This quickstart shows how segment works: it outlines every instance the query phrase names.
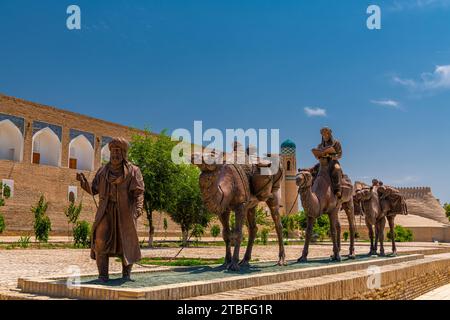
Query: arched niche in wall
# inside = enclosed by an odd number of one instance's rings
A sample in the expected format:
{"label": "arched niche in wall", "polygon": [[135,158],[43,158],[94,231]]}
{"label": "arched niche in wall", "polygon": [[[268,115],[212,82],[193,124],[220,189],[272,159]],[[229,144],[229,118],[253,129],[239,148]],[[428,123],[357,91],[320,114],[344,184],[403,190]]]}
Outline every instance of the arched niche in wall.
{"label": "arched niche in wall", "polygon": [[32,163],[53,166],[57,166],[57,167],[61,165],[61,142],[56,134],[48,126],[38,131],[33,135],[32,144]]}
{"label": "arched niche in wall", "polygon": [[79,135],[70,141],[69,148],[69,168],[81,170],[94,171],[94,150],[91,143],[89,141],[84,135]]}
{"label": "arched niche in wall", "polygon": [[19,129],[14,123],[7,119],[0,121],[0,159],[4,160],[8,160],[15,161],[19,162],[23,160],[23,149],[24,141],[22,133]]}

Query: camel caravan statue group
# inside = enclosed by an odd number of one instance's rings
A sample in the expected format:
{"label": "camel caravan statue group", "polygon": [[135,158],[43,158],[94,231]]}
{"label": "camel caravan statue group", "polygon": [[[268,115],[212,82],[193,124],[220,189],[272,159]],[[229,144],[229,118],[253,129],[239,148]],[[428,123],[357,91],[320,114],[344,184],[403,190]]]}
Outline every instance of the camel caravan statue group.
{"label": "camel caravan statue group", "polygon": [[[330,222],[330,235],[333,246],[331,260],[341,261],[341,227],[338,214],[343,209],[348,219],[350,242],[348,258],[355,259],[356,215],[364,216],[371,243],[369,254],[384,256],[384,226],[388,220],[392,242],[392,255],[396,254],[394,230],[394,219],[397,214],[407,214],[406,202],[397,189],[388,186],[384,186],[382,182],[374,179],[371,186],[361,185],[354,186],[348,176],[343,174],[339,161],[342,155],[341,143],[333,138],[331,129],[326,127],[321,129],[322,143],[312,151],[319,163],[308,169],[299,169],[296,180],[303,208],[307,217],[307,225],[303,250],[298,262],[307,262],[309,246],[313,235],[313,228],[317,218],[324,214],[328,215]],[[260,202],[266,202],[275,225],[279,248],[278,265],[286,265],[281,219],[279,210],[281,199],[280,187],[283,176],[283,169],[280,161],[270,161],[257,158],[257,161],[248,161],[253,155],[247,147],[244,164],[238,164],[223,160],[223,154],[209,153],[196,153],[192,155],[192,163],[198,166],[201,171],[199,183],[203,201],[208,211],[217,215],[222,225],[222,234],[226,247],[224,267],[229,270],[236,271],[249,265],[257,232],[256,209]],[[247,247],[243,259],[239,259],[240,249],[245,221],[249,231]],[[230,228],[230,213],[235,212],[235,226]],[[377,252],[378,241],[381,251]],[[240,145],[235,143],[234,150]],[[271,160],[275,156],[267,155]],[[232,254],[232,244],[234,244],[234,249]],[[276,168],[272,167],[275,162]]]}

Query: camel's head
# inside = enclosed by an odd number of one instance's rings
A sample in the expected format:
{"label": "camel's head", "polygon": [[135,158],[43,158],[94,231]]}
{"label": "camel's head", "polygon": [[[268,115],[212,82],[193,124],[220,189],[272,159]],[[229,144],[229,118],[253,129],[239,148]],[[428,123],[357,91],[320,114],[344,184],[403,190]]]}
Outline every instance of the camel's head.
{"label": "camel's head", "polygon": [[308,171],[300,171],[297,175],[296,177],[296,181],[297,187],[298,185],[300,189],[304,189],[310,187],[311,187],[313,178],[311,173]]}
{"label": "camel's head", "polygon": [[215,160],[222,155],[218,155],[214,153],[193,153],[191,157],[191,163],[195,165],[203,172],[211,172],[217,170],[217,169],[220,165],[221,164]]}
{"label": "camel's head", "polygon": [[356,189],[355,192],[354,197],[353,195],[354,202],[360,202],[362,199],[362,189]]}
{"label": "camel's head", "polygon": [[360,197],[361,202],[362,201],[366,201],[371,199],[372,195],[372,190],[369,188],[363,188],[363,189],[357,192],[357,197]]}

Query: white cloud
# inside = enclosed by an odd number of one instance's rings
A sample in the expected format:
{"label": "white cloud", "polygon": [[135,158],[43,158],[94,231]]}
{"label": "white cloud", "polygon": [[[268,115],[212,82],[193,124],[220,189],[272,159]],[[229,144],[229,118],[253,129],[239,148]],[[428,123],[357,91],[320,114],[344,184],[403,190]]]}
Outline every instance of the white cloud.
{"label": "white cloud", "polygon": [[450,6],[450,0],[396,0],[392,2],[392,4],[387,8],[391,11],[400,11],[416,9],[437,8],[445,8]]}
{"label": "white cloud", "polygon": [[321,108],[317,108],[305,107],[304,110],[307,116],[310,117],[326,117],[326,110]]}
{"label": "white cloud", "polygon": [[377,105],[382,106],[390,107],[395,108],[399,108],[400,105],[399,102],[398,102],[394,100],[389,99],[385,100],[371,100],[370,102]]}
{"label": "white cloud", "polygon": [[396,76],[392,79],[394,82],[414,91],[426,91],[445,90],[450,89],[450,65],[443,65],[441,66],[436,66],[434,72],[425,72],[420,75],[420,80],[406,79]]}

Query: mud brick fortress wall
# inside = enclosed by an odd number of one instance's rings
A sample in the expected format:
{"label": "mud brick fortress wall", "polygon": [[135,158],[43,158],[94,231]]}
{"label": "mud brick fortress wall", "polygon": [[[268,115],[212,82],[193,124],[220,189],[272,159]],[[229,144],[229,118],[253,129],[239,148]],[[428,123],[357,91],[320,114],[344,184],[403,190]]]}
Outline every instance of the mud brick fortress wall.
{"label": "mud brick fortress wall", "polygon": [[[75,178],[77,172],[82,171],[90,182],[94,177],[95,173],[102,163],[102,156],[111,137],[119,136],[129,139],[135,134],[140,134],[142,131],[106,121],[0,94],[0,181],[9,180],[13,182],[13,196],[6,201],[6,206],[0,209],[5,218],[6,230],[3,235],[23,234],[32,231],[33,215],[30,210],[37,202],[42,194],[49,202],[48,214],[52,222],[52,234],[67,234],[68,225],[64,211],[69,203],[69,186],[76,194],[76,202],[82,201],[83,207],[80,220],[93,221],[96,208],[92,197],[81,189]],[[295,181],[296,168],[295,157],[295,144],[290,142],[282,148],[283,167],[290,169],[285,172],[281,185],[282,201],[282,213],[292,207],[292,213],[298,212],[298,205]],[[164,213],[154,212],[153,218],[156,235],[180,236],[180,228]],[[138,223],[138,230],[141,235],[147,235],[147,218],[141,217]],[[163,229],[163,218],[168,220],[167,234]]]}

